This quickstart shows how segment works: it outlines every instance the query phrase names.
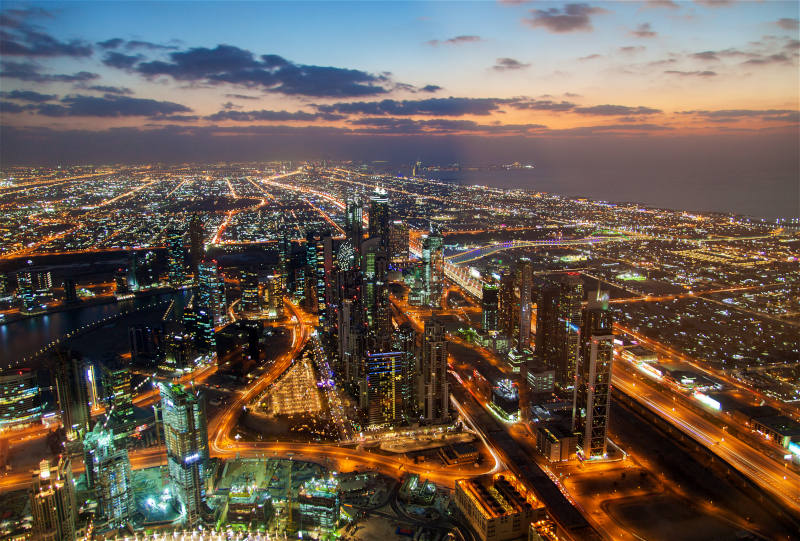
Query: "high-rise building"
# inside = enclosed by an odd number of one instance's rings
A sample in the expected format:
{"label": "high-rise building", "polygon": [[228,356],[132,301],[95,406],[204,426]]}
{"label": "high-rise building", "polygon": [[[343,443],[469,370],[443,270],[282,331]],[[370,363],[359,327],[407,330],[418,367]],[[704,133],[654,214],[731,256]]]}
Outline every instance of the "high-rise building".
{"label": "high-rise building", "polygon": [[119,359],[114,359],[102,364],[101,373],[103,393],[108,419],[108,426],[113,429],[120,446],[124,447],[128,438],[137,425],[134,412],[130,367]]}
{"label": "high-rise building", "polygon": [[362,253],[363,300],[367,315],[369,330],[369,346],[372,351],[388,351],[390,347],[391,321],[389,295],[388,272],[388,263],[385,246],[381,244],[380,237],[371,237],[362,244]]}
{"label": "high-rise building", "polygon": [[261,310],[261,297],[259,291],[259,281],[257,273],[249,270],[242,270],[240,273],[240,284],[241,294],[240,309],[243,314],[258,314]]}
{"label": "high-rise building", "polygon": [[527,258],[520,258],[517,264],[517,287],[519,294],[518,333],[516,343],[518,353],[521,353],[530,348],[532,304],[532,297],[533,273],[531,260]]}
{"label": "high-rise building", "polygon": [[405,355],[401,352],[366,352],[367,407],[369,426],[374,427],[380,427],[391,426],[401,421],[403,416],[401,397],[401,389],[405,364]]}
{"label": "high-rise building", "polygon": [[418,357],[417,334],[413,328],[407,321],[394,330],[392,344],[395,351],[400,351],[403,355],[402,375],[399,392],[405,418],[411,420],[419,417],[418,402],[418,388],[417,384],[420,371],[420,365]]}
{"label": "high-rise building", "polygon": [[538,363],[554,371],[557,385],[563,388],[572,387],[575,382],[576,359],[578,354],[578,333],[581,322],[581,306],[583,298],[583,284],[578,275],[568,274],[560,277],[557,283],[550,282],[540,283],[536,289],[536,359]]}
{"label": "high-rise building", "polygon": [[184,308],[183,321],[186,331],[191,337],[198,352],[205,353],[214,350],[215,344],[215,334],[213,318],[211,314],[206,309],[197,302],[197,296],[193,296],[189,304]]}
{"label": "high-rise building", "polygon": [[499,292],[498,315],[498,325],[500,332],[510,340],[517,335],[518,322],[516,317],[517,311],[517,303],[515,291],[515,282],[514,275],[510,272],[506,272],[501,275]]}
{"label": "high-rise building", "polygon": [[185,254],[183,234],[174,231],[167,236],[168,277],[170,285],[177,286],[182,285],[186,277],[185,260]]}
{"label": "high-rise building", "polygon": [[40,541],[75,541],[76,537],[78,509],[70,459],[62,455],[55,466],[51,466],[49,461],[45,459],[40,462],[39,469],[33,472],[33,482],[30,496],[31,500],[32,528],[33,539]]}
{"label": "high-rise building", "polygon": [[194,528],[201,522],[205,509],[206,483],[209,472],[209,449],[204,395],[201,391],[185,390],[181,385],[160,383],[164,439],[166,446],[170,484],[175,496],[181,504],[187,526]]}
{"label": "high-rise building", "polygon": [[279,319],[283,317],[284,307],[283,301],[284,295],[284,290],[281,275],[271,275],[266,277],[267,309],[267,314],[270,319]]}
{"label": "high-rise building", "polygon": [[113,530],[125,527],[130,522],[135,510],[131,466],[127,450],[116,445],[113,431],[105,428],[103,423],[98,422],[93,429],[84,437],[84,461],[87,484],[88,488],[94,491],[98,504],[98,511],[95,526],[102,524],[102,530]]}
{"label": "high-rise building", "polygon": [[396,220],[391,222],[389,229],[389,257],[391,262],[403,262],[409,260],[409,254],[410,232],[408,224],[400,220]]}
{"label": "high-rise building", "polygon": [[573,429],[578,435],[579,446],[585,459],[605,457],[610,403],[610,387],[614,340],[612,315],[608,308],[608,294],[598,290],[596,300],[591,300],[584,310],[579,339],[579,350],[576,380],[573,398]]}
{"label": "high-rise building", "polygon": [[40,388],[37,373],[28,368],[3,371],[0,375],[0,426],[3,430],[9,427],[31,424],[40,422],[43,411],[43,406],[40,395]]}
{"label": "high-rise building", "polygon": [[439,233],[432,230],[428,236],[423,240],[422,247],[423,280],[424,288],[425,301],[427,305],[436,308],[440,307],[443,290],[444,280],[444,271],[443,238]]}
{"label": "high-rise building", "polygon": [[482,308],[481,321],[483,330],[487,332],[498,331],[499,288],[496,284],[484,283],[482,290],[482,297],[481,304]]}
{"label": "high-rise building", "polygon": [[386,190],[379,187],[378,186],[370,197],[369,224],[369,237],[376,237],[380,239],[380,243],[384,248],[388,248],[390,226],[389,211],[389,202]]}
{"label": "high-rise building", "polygon": [[8,297],[11,295],[11,291],[10,282],[8,277],[9,276],[3,273],[0,273],[0,299]]}
{"label": "high-rise building", "polygon": [[347,199],[345,220],[346,224],[346,236],[356,252],[356,257],[360,257],[361,245],[363,241],[363,204],[358,197]]}
{"label": "high-rise building", "polygon": [[198,272],[199,266],[204,257],[204,226],[201,218],[198,214],[194,214],[190,220],[189,227],[189,239],[190,243],[189,250],[190,261],[195,280],[198,280]]}
{"label": "high-rise building", "polygon": [[164,354],[164,337],[163,328],[156,326],[151,326],[143,324],[138,324],[129,327],[129,338],[131,357],[132,363],[142,366],[157,366],[163,358]]}
{"label": "high-rise building", "polygon": [[25,310],[30,311],[34,309],[36,305],[36,295],[33,283],[33,273],[26,271],[17,272],[17,295],[22,301]]}
{"label": "high-rise building", "polygon": [[74,279],[70,278],[65,278],[63,283],[64,293],[64,299],[66,303],[74,304],[78,302],[76,283]]}
{"label": "high-rise building", "polygon": [[211,315],[214,327],[224,324],[227,320],[227,315],[225,289],[225,285],[224,281],[220,275],[216,261],[208,260],[203,260],[198,265],[196,277],[198,285],[195,299],[198,309],[202,310]]}
{"label": "high-rise building", "polygon": [[443,323],[435,318],[425,321],[420,355],[421,367],[421,375],[419,379],[420,390],[419,394],[422,399],[420,406],[423,418],[429,422],[441,422],[449,419],[449,386],[447,378],[447,342]]}
{"label": "high-rise building", "polygon": [[90,419],[87,372],[83,370],[79,357],[71,351],[57,350],[52,358],[51,375],[53,379],[59,408],[61,412],[62,423],[69,440],[73,441],[79,439],[88,430]]}
{"label": "high-rise building", "polygon": [[165,328],[163,337],[163,347],[164,351],[163,360],[159,366],[161,370],[171,373],[177,371],[182,371],[191,367],[196,354],[195,342],[192,337],[182,326],[171,323]]}

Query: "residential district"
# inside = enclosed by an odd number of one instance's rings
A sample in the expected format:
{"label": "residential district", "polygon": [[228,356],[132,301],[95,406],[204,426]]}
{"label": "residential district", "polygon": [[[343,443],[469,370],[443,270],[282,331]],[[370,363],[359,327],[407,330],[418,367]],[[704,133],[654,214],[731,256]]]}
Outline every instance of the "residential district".
{"label": "residential district", "polygon": [[101,166],[6,169],[0,176],[0,468],[1,539],[333,539],[360,540],[798,539],[800,511],[800,224],[796,219],[770,221],[743,216],[670,210],[522,190],[506,190],[430,178],[459,167],[416,164],[399,173],[381,163],[319,162],[167,166]]}

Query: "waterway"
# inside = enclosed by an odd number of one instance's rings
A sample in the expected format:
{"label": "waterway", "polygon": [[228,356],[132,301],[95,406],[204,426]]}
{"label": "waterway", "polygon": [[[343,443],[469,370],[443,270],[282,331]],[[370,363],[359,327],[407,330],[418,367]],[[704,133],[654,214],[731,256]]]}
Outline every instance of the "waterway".
{"label": "waterway", "polygon": [[[76,308],[37,316],[0,325],[0,367],[4,368],[33,353],[55,340],[86,325],[119,313],[124,310],[135,310],[157,305],[173,298],[178,299],[180,304],[191,292],[186,290],[175,293],[160,294],[122,301]],[[127,318],[115,319],[112,324],[116,326],[127,326]],[[104,333],[104,326],[89,332]]]}

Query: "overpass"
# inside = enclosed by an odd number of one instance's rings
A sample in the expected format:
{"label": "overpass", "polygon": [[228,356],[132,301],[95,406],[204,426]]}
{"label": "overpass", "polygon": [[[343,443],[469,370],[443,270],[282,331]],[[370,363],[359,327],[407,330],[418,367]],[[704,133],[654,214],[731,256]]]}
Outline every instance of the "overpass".
{"label": "overpass", "polygon": [[603,242],[626,241],[631,239],[627,236],[592,236],[590,237],[575,239],[549,239],[525,241],[523,240],[514,240],[490,244],[475,248],[471,250],[448,256],[445,259],[456,265],[461,265],[473,261],[500,251],[517,248],[527,247],[548,246],[571,246],[587,244],[594,244]]}

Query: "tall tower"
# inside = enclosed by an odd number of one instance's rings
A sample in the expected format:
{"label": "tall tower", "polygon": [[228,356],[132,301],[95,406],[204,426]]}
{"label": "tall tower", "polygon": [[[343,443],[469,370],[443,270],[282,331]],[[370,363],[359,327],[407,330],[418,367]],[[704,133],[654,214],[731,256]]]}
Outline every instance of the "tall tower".
{"label": "tall tower", "polygon": [[103,390],[109,415],[109,425],[115,429],[117,440],[121,442],[121,446],[125,446],[125,440],[132,432],[136,425],[133,402],[130,367],[116,358],[114,361],[103,364],[101,368]]}
{"label": "tall tower", "polygon": [[366,352],[366,367],[368,414],[369,425],[373,427],[391,426],[402,419],[401,389],[404,360],[404,354],[400,352]]}
{"label": "tall tower", "polygon": [[498,306],[498,322],[499,330],[510,340],[516,335],[517,323],[516,316],[516,307],[515,282],[514,275],[510,272],[504,272],[501,277],[500,284]]}
{"label": "tall tower", "polygon": [[52,359],[51,374],[54,383],[58,404],[62,417],[62,421],[68,440],[73,441],[81,437],[88,429],[90,419],[87,374],[81,367],[80,359],[73,352],[65,350],[57,350]]}
{"label": "tall tower", "polygon": [[517,287],[519,294],[517,350],[520,354],[530,347],[531,317],[532,311],[532,286],[533,274],[531,261],[527,258],[520,258],[517,265]]}
{"label": "tall tower", "polygon": [[363,204],[358,197],[347,199],[346,206],[346,214],[345,218],[346,224],[345,230],[346,234],[357,254],[360,255],[361,245],[363,241]]}
{"label": "tall tower", "polygon": [[495,284],[484,283],[482,290],[482,299],[481,303],[482,307],[481,321],[483,330],[487,332],[498,331],[498,317],[499,295],[499,287]]}
{"label": "tall tower", "polygon": [[579,444],[586,459],[603,457],[606,453],[606,446],[610,399],[610,382],[613,357],[613,344],[612,315],[608,308],[608,294],[598,291],[596,299],[591,301],[584,311],[579,340],[579,350],[576,381],[573,398],[573,429],[578,434]]}
{"label": "tall tower", "polygon": [[204,237],[204,226],[202,220],[198,214],[194,214],[191,219],[189,225],[189,236],[190,246],[189,253],[191,266],[195,281],[198,279],[198,270],[200,263],[203,259],[204,255],[204,247],[203,243]]}
{"label": "tall tower", "polygon": [[422,250],[423,279],[426,301],[429,306],[437,308],[441,306],[441,301],[444,279],[443,237],[437,232],[431,231],[429,235],[423,240]]}
{"label": "tall tower", "polygon": [[225,290],[225,285],[220,275],[216,261],[204,260],[198,265],[197,278],[198,284],[197,295],[195,300],[198,310],[205,311],[211,318],[215,327],[224,324],[227,320]]}
{"label": "tall tower", "polygon": [[447,379],[447,344],[444,325],[440,320],[433,318],[425,321],[422,342],[421,360],[422,370],[420,380],[421,390],[420,395],[423,400],[421,407],[424,419],[430,422],[440,422],[449,419],[449,385]]}
{"label": "tall tower", "polygon": [[170,483],[175,495],[183,507],[186,525],[192,529],[202,521],[202,516],[205,506],[206,486],[209,464],[209,449],[204,396],[201,392],[185,390],[178,384],[159,384],[161,395],[161,406],[163,414],[163,429],[166,448]]}
{"label": "tall tower", "polygon": [[56,466],[52,467],[47,459],[41,461],[39,470],[33,472],[33,483],[30,495],[31,501],[31,511],[33,519],[33,538],[40,541],[75,541],[76,537],[77,506],[74,483],[70,461],[68,457],[60,456]]}
{"label": "tall tower", "polygon": [[180,285],[184,282],[186,273],[184,262],[185,255],[183,238],[183,234],[174,231],[167,236],[168,278],[171,285],[176,287]]}
{"label": "tall tower", "polygon": [[536,322],[536,358],[539,363],[555,372],[555,383],[564,388],[575,385],[575,372],[577,363],[579,330],[581,323],[581,306],[583,298],[583,283],[577,274],[571,273],[560,277],[557,283],[543,282],[537,287],[536,296],[537,301]]}
{"label": "tall tower", "polygon": [[103,423],[98,422],[92,431],[88,433],[84,439],[84,461],[88,488],[93,489],[98,501],[99,513],[108,529],[118,529],[126,526],[135,512],[131,468],[128,452],[125,448],[117,448],[114,443],[113,431],[103,429]]}
{"label": "tall tower", "polygon": [[389,214],[389,202],[386,190],[378,187],[370,198],[369,223],[369,237],[377,237],[381,239],[380,243],[384,248],[388,247],[390,223]]}

